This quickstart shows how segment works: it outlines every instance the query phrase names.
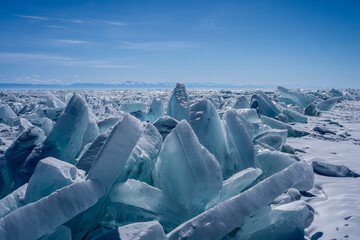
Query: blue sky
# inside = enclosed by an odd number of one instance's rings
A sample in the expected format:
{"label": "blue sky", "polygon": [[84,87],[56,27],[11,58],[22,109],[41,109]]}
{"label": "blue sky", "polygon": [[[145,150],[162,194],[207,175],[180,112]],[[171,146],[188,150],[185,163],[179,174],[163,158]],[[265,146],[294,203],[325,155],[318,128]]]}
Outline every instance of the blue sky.
{"label": "blue sky", "polygon": [[81,1],[60,1],[56,0],[32,1],[0,0],[0,82],[21,83],[55,83],[68,84],[81,82],[100,83],[109,83],[129,81],[156,82],[201,82],[262,85],[267,84],[284,84],[297,86],[346,87],[360,87],[360,1],[310,0],[268,1],[226,1],[144,1],[140,0],[124,1]]}

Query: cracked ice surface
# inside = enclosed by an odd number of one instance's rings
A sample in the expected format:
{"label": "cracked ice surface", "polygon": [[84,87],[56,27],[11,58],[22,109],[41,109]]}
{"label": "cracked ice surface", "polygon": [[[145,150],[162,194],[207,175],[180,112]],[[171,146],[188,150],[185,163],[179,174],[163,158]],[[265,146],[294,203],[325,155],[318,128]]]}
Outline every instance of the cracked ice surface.
{"label": "cracked ice surface", "polygon": [[360,92],[356,90],[306,90],[279,88],[275,90],[188,90],[183,83],[177,83],[173,90],[54,90],[50,91],[32,90],[5,90],[0,92],[0,191],[0,239],[87,239],[166,239],[166,235],[171,239],[265,239],[313,239],[360,239],[359,165],[360,147]]}

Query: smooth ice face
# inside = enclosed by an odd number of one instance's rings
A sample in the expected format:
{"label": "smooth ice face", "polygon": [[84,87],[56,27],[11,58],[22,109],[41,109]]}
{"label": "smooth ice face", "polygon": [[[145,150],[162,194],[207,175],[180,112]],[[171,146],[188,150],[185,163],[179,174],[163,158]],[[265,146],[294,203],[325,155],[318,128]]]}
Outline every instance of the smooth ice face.
{"label": "smooth ice face", "polygon": [[[296,162],[298,162],[294,158],[290,157],[290,155],[283,153],[275,151],[266,151],[261,153],[256,156],[256,166],[262,170],[262,174],[259,179],[264,179],[269,177],[274,174],[286,168]],[[301,191],[306,191],[310,190],[313,186],[314,180],[314,175],[311,167],[307,165],[306,171],[304,173],[305,176],[304,181],[299,182],[299,183],[293,187]]]}
{"label": "smooth ice face", "polygon": [[12,126],[17,116],[11,108],[6,104],[1,106],[0,107],[0,123],[4,123],[8,125]]}
{"label": "smooth ice face", "polygon": [[250,107],[250,103],[248,99],[244,96],[241,96],[238,98],[237,99],[233,107],[233,108],[238,109],[248,108]]}
{"label": "smooth ice face", "polygon": [[111,228],[141,219],[146,219],[151,220],[158,219],[164,227],[166,229],[171,230],[183,222],[187,219],[187,211],[175,201],[165,194],[159,189],[137,180],[129,179],[124,183],[117,184],[113,187],[109,195],[110,202],[105,209],[103,216],[100,221],[100,225]]}
{"label": "smooth ice face", "polygon": [[183,205],[193,214],[201,212],[205,207],[209,201],[217,197],[222,187],[222,175],[220,165],[212,154],[200,144],[195,134],[187,122],[183,119],[166,138],[154,169],[154,184],[162,190],[166,194],[179,203]]}
{"label": "smooth ice face", "polygon": [[147,121],[154,122],[161,117],[165,116],[164,115],[164,107],[163,102],[159,99],[154,98],[151,103],[147,111],[146,118]]}
{"label": "smooth ice face", "polygon": [[31,125],[24,130],[19,135],[5,152],[4,155],[0,160],[2,165],[0,169],[1,174],[4,184],[1,190],[0,196],[2,197],[6,196],[10,192],[14,185],[15,179],[21,168],[21,167],[28,156],[38,143],[39,144],[45,137],[44,132],[39,128]]}
{"label": "smooth ice face", "polygon": [[104,195],[104,190],[101,186],[98,181],[90,180],[76,183],[69,186],[65,187],[38,201],[24,206],[17,209],[0,219],[0,239],[15,240],[19,239],[26,240],[31,240],[39,238],[54,231],[58,227],[96,203],[99,198]]}
{"label": "smooth ice face", "polygon": [[247,219],[257,211],[271,203],[275,198],[296,184],[304,180],[304,174],[307,170],[308,166],[305,162],[296,162],[285,169],[275,174],[242,193],[223,202],[182,224],[168,234],[166,235],[170,240],[181,239],[196,240],[201,239],[216,240],[220,239],[237,227],[238,227]]}
{"label": "smooth ice face", "polygon": [[127,159],[141,136],[142,130],[140,121],[127,113],[113,128],[110,134],[97,155],[86,178],[89,179],[96,180],[100,182],[105,192],[104,196],[92,207],[67,223],[67,226],[71,227],[75,239],[82,239],[88,231],[91,231],[98,223],[101,211],[102,210],[107,199],[108,193],[124,166]]}
{"label": "smooth ice face", "polygon": [[209,152],[213,154],[219,163],[222,169],[223,176],[225,177],[235,172],[233,168],[228,169],[227,162],[231,161],[229,154],[229,148],[227,142],[226,135],[226,131],[215,107],[209,100],[202,100],[197,102],[191,107],[190,118],[189,122],[199,141]]}
{"label": "smooth ice face", "polygon": [[17,177],[15,187],[21,186],[29,180],[38,162],[42,159],[49,156],[54,157],[63,161],[71,163],[76,163],[76,156],[79,152],[83,144],[84,136],[87,131],[94,132],[88,129],[89,123],[89,109],[84,99],[77,94],[74,94],[63,113],[59,118],[49,135],[42,144],[37,146],[28,157],[21,169],[20,175]]}
{"label": "smooth ice face", "polygon": [[291,123],[292,122],[307,123],[307,117],[300,113],[296,111],[289,109],[284,109],[283,112],[289,119]]}
{"label": "smooth ice face", "polygon": [[51,233],[44,236],[39,239],[40,240],[72,240],[71,231],[72,230],[65,226],[61,226],[56,229],[56,230]]}
{"label": "smooth ice face", "polygon": [[0,218],[2,218],[11,212],[20,207],[24,205],[24,199],[27,187],[28,184],[24,184],[24,185],[20,187],[0,200]]}
{"label": "smooth ice face", "polygon": [[255,167],[254,156],[254,148],[252,140],[252,136],[250,136],[251,131],[252,133],[251,125],[248,121],[241,116],[237,115],[235,111],[230,110],[225,113],[224,118],[227,128],[227,138],[230,150],[230,158],[233,162],[229,163],[229,160],[227,163],[234,167],[235,172],[251,167]]}
{"label": "smooth ice face", "polygon": [[298,91],[293,91],[280,86],[276,89],[282,94],[280,95],[284,97],[290,99],[294,102],[299,106],[303,108],[304,108],[312,102],[314,101],[314,98],[311,96]]}
{"label": "smooth ice face", "polygon": [[76,167],[85,171],[86,172],[88,172],[89,171],[96,156],[104,144],[108,137],[110,133],[110,131],[106,131],[98,136],[91,144],[84,154],[82,155],[76,164]]}
{"label": "smooth ice face", "polygon": [[128,113],[139,119],[140,121],[144,121],[145,120],[147,105],[144,103],[129,103],[121,105],[120,110],[124,112]]}
{"label": "smooth ice face", "polygon": [[168,104],[167,111],[167,115],[179,121],[183,119],[188,120],[189,118],[190,109],[188,105],[188,94],[187,96],[185,85],[182,83],[177,83],[176,86],[173,91],[169,101]]}
{"label": "smooth ice face", "polygon": [[147,240],[150,239],[163,240],[167,239],[161,225],[156,221],[152,221],[150,222],[135,223],[120,227],[118,228],[119,236],[121,240]]}
{"label": "smooth ice face", "polygon": [[251,108],[256,108],[259,114],[274,118],[275,117],[281,112],[279,110],[267,96],[264,92],[260,91],[257,91],[251,98],[251,105],[250,103]]}
{"label": "smooth ice face", "polygon": [[256,110],[257,109],[245,108],[244,109],[240,109],[236,110],[236,112],[237,114],[242,116],[247,120],[252,123],[259,123],[260,121],[259,115],[258,114]]}
{"label": "smooth ice face", "polygon": [[168,116],[165,116],[158,119],[154,122],[154,125],[157,129],[163,138],[163,141],[167,135],[175,128],[178,123],[179,122],[175,119]]}
{"label": "smooth ice face", "polygon": [[303,201],[296,201],[284,205],[268,207],[261,210],[252,217],[246,220],[239,231],[233,239],[245,240],[256,239],[260,239],[277,240],[281,239],[304,240],[304,229],[310,226],[313,219],[313,212],[309,206]]}
{"label": "smooth ice face", "polygon": [[258,178],[262,173],[261,169],[257,168],[248,168],[246,169],[241,171],[235,174],[223,182],[223,185],[220,196],[220,202],[222,202],[230,198],[239,194]]}
{"label": "smooth ice face", "polygon": [[316,106],[319,110],[324,111],[328,111],[330,110],[335,106],[339,99],[337,98],[330,98],[326,100],[320,101]]}
{"label": "smooth ice face", "polygon": [[25,204],[37,201],[43,197],[48,196],[56,190],[69,185],[73,183],[83,181],[85,178],[85,172],[76,168],[76,167],[71,164],[67,163],[51,157],[43,159],[38,163],[36,168],[31,178],[30,178],[24,200]]}
{"label": "smooth ice face", "polygon": [[66,104],[59,99],[53,94],[51,92],[47,92],[46,95],[46,103],[49,108],[65,108]]}
{"label": "smooth ice face", "polygon": [[137,143],[126,162],[116,182],[123,182],[130,178],[139,180],[147,183],[152,184],[152,174],[155,164],[157,158],[161,148],[163,142],[162,137],[155,127],[150,123],[146,123],[143,130],[142,134]]}
{"label": "smooth ice face", "polygon": [[261,116],[261,119],[264,124],[268,125],[272,128],[277,129],[287,129],[288,131],[288,137],[301,137],[307,135],[308,135],[308,133],[301,131],[297,130],[293,128],[289,125],[275,119],[264,116]]}

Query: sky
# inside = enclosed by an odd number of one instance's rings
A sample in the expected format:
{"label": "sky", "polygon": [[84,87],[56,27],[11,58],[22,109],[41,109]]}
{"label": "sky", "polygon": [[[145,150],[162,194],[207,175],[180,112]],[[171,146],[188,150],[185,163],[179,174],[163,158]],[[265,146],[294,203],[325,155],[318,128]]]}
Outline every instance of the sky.
{"label": "sky", "polygon": [[273,0],[262,1],[256,0],[189,1],[101,0],[52,1],[22,0],[0,0],[0,83],[66,84],[81,83],[117,83],[126,81],[153,82],[174,82],[227,83],[237,85],[282,85],[348,88],[360,88],[360,0],[291,0],[287,1]]}

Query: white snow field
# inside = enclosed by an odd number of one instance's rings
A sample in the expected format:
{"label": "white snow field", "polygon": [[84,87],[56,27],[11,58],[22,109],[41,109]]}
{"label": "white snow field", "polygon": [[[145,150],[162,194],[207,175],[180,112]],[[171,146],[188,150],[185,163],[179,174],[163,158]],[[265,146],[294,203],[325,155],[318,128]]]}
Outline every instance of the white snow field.
{"label": "white snow field", "polygon": [[184,84],[178,82],[171,90],[0,90],[0,240],[49,240],[53,239],[80,240],[123,239],[132,240],[182,240],[237,240],[244,239],[297,240],[360,239],[360,91],[351,89],[341,90],[303,90],[280,87],[270,90],[188,90]]}

